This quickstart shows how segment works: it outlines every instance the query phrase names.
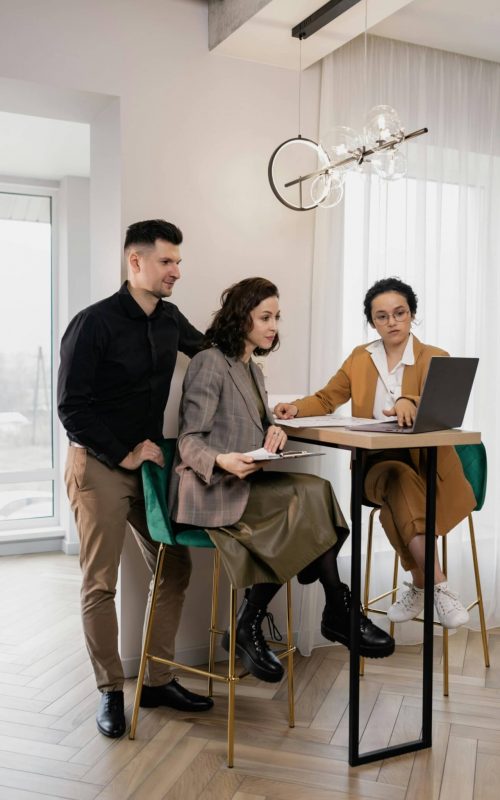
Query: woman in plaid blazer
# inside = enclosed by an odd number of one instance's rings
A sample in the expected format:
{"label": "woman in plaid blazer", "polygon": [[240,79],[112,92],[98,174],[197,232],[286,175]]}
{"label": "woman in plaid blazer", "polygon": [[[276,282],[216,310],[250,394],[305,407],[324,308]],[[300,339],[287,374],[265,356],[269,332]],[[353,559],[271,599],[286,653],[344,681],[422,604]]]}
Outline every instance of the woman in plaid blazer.
{"label": "woman in plaid blazer", "polygon": [[[349,646],[349,621],[350,595],[348,587],[339,580],[336,557],[348,534],[347,526],[330,484],[317,476],[291,473],[262,471],[262,464],[247,453],[263,446],[270,454],[282,450],[287,436],[280,427],[273,424],[262,375],[251,356],[267,354],[278,346],[279,299],[276,286],[263,278],[249,278],[234,285],[223,293],[221,306],[206,334],[206,348],[192,359],[185,377],[180,413],[178,451],[169,494],[173,517],[176,521],[206,528],[219,551],[231,581],[237,587],[251,587],[238,613],[237,650],[247,669],[262,680],[279,681],[283,673],[282,665],[265,644],[261,629],[268,603],[285,581],[297,574],[303,583],[319,578],[324,588],[326,601],[321,628],[324,637]],[[361,654],[370,657],[382,657],[394,652],[394,640],[363,615],[361,621]]]}

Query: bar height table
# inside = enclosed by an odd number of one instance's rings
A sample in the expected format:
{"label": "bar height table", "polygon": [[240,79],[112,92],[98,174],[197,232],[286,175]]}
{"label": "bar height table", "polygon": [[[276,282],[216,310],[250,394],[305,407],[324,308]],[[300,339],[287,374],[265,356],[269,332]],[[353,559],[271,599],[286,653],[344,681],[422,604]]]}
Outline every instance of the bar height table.
{"label": "bar height table", "polygon": [[[351,523],[351,593],[352,597],[349,698],[349,765],[354,766],[427,748],[432,747],[432,717],[433,617],[434,549],[437,447],[481,443],[481,433],[455,429],[418,434],[388,433],[349,430],[345,428],[306,428],[284,427],[290,440],[348,450],[351,452]],[[427,449],[427,468],[425,569],[423,674],[422,709],[422,735],[420,739],[363,753],[359,752],[359,629],[361,582],[362,501],[363,493],[363,453],[368,451],[395,448]]]}

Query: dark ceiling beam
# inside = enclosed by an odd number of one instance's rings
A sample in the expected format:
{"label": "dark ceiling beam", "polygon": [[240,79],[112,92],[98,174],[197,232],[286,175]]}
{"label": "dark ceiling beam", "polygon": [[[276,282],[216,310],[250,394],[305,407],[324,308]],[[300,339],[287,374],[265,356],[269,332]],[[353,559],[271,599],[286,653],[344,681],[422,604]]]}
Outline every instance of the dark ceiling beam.
{"label": "dark ceiling beam", "polygon": [[323,27],[361,1],[362,0],[331,0],[312,14],[293,27],[292,32],[292,36],[303,40],[315,33]]}

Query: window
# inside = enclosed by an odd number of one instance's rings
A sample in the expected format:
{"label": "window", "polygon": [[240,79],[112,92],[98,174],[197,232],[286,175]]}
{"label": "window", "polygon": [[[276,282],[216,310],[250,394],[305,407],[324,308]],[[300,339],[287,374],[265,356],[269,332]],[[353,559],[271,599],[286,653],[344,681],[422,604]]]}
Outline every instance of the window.
{"label": "window", "polygon": [[3,191],[0,186],[0,325],[0,531],[53,525],[57,505],[55,494],[55,460],[53,382],[53,338],[52,309],[53,305],[52,212],[53,198],[50,191],[11,189]]}

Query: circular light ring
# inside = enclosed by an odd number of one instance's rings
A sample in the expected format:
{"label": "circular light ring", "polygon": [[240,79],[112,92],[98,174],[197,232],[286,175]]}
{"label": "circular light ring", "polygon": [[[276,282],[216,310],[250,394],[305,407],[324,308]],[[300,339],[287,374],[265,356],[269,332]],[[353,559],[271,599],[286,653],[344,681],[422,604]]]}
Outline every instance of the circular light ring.
{"label": "circular light ring", "polygon": [[285,149],[289,147],[293,144],[302,144],[316,152],[319,162],[326,167],[329,163],[328,159],[322,148],[317,143],[310,139],[299,136],[288,139],[280,144],[275,150],[271,156],[268,166],[268,177],[271,188],[274,194],[279,201],[288,208],[292,210],[305,211],[313,209],[317,207],[318,203],[312,203],[308,205],[295,205],[283,197],[276,185],[275,177],[273,171],[277,156]]}

